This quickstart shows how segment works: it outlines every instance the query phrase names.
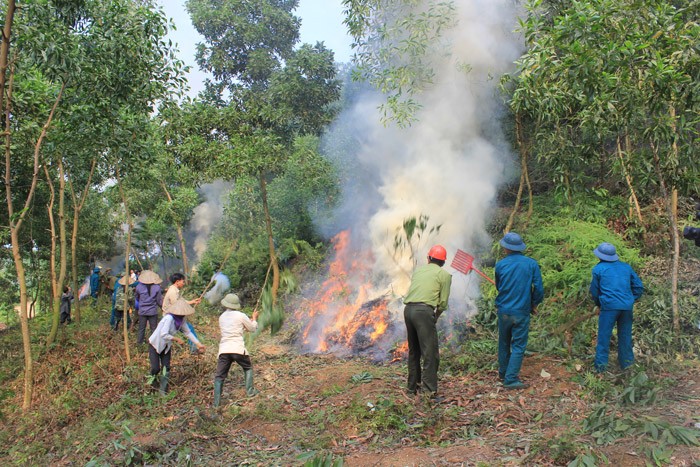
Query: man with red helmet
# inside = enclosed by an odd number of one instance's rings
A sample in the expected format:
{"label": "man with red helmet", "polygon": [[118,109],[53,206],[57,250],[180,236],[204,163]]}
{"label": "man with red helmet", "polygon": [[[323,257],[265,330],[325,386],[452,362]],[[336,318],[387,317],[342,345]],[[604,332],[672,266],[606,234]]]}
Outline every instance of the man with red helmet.
{"label": "man with red helmet", "polygon": [[[434,245],[428,253],[428,264],[418,267],[413,273],[409,290],[404,300],[405,305],[404,316],[407,330],[408,350],[408,390],[413,393],[423,390],[431,393],[434,398],[437,392],[437,373],[439,365],[439,354],[436,324],[438,318],[448,305],[452,276],[442,268],[446,260],[447,253],[444,247],[440,245]],[[421,356],[424,363],[421,369]]]}

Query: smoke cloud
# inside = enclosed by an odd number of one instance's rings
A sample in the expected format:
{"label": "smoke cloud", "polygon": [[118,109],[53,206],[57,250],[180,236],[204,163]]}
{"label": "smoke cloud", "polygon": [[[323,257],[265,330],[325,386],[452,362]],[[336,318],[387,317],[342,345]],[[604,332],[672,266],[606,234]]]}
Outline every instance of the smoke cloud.
{"label": "smoke cloud", "polygon": [[187,235],[187,244],[192,246],[195,256],[195,261],[200,259],[205,251],[207,246],[207,242],[213,230],[222,218],[223,214],[224,198],[232,189],[232,183],[221,180],[218,180],[201,186],[200,191],[206,200],[195,208],[193,216],[189,224]]}
{"label": "smoke cloud", "polygon": [[449,265],[458,247],[477,257],[491,242],[485,228],[494,207],[498,188],[514,171],[513,156],[499,123],[504,108],[498,89],[498,78],[510,69],[520,54],[522,45],[514,33],[517,13],[512,0],[456,0],[457,25],[445,34],[444,40],[451,45],[450,54],[431,51],[435,75],[433,85],[417,98],[422,107],[417,116],[418,121],[404,129],[381,125],[377,108],[386,98],[367,92],[339,120],[328,136],[329,142],[341,131],[354,137],[355,161],[361,182],[345,186],[346,201],[338,210],[336,226],[341,229],[349,227],[355,236],[364,234],[364,248],[371,249],[374,260],[372,267],[377,296],[389,293],[398,298],[407,292],[414,264],[408,251],[398,257],[392,253],[395,232],[407,218],[428,215],[430,226],[441,226],[438,233],[419,241],[415,257],[419,265],[424,264],[428,249],[435,243],[443,244],[448,250],[446,269],[454,275],[449,314],[454,318],[475,312],[473,299],[478,296],[478,281],[452,270]]}

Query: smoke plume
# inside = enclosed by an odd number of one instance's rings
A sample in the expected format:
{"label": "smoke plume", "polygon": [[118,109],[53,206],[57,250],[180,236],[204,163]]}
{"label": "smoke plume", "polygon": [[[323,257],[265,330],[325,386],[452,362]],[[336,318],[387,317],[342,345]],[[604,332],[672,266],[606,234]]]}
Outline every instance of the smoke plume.
{"label": "smoke plume", "polygon": [[[396,298],[406,294],[414,265],[408,250],[396,257],[392,247],[395,233],[407,218],[428,215],[430,226],[441,226],[439,232],[421,240],[414,255],[418,265],[424,264],[431,244],[442,243],[448,251],[446,269],[454,275],[449,314],[454,318],[474,312],[473,300],[478,294],[478,281],[452,270],[449,265],[458,248],[476,255],[485,250],[491,241],[485,228],[494,207],[498,188],[514,170],[513,157],[498,122],[504,110],[498,87],[499,76],[510,70],[521,51],[521,43],[513,32],[516,26],[516,10],[512,0],[456,0],[457,24],[442,37],[450,46],[450,53],[434,50],[429,52],[435,73],[434,84],[417,98],[422,107],[417,114],[417,121],[405,129],[381,124],[377,107],[385,98],[374,93],[363,94],[351,109],[344,113],[328,136],[330,142],[341,132],[352,135],[354,154],[345,153],[342,157],[353,157],[360,182],[345,185],[346,202],[339,209],[336,225],[341,229],[350,227],[354,237],[364,233],[364,248],[370,249],[374,260],[372,267],[377,296],[385,295],[388,291]],[[328,142],[332,153],[338,153],[337,143]]]}
{"label": "smoke plume", "polygon": [[231,183],[222,180],[218,180],[204,185],[199,190],[206,200],[194,209],[194,214],[189,224],[187,239],[188,245],[192,245],[195,255],[195,260],[200,259],[206,249],[208,240],[213,230],[221,219],[223,215],[224,197],[231,191],[232,187]]}

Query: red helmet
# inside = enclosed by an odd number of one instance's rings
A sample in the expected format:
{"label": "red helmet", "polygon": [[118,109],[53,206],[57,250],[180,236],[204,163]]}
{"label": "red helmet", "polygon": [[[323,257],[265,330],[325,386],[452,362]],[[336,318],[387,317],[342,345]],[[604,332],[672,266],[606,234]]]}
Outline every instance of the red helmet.
{"label": "red helmet", "polygon": [[443,246],[439,245],[435,245],[429,250],[428,255],[430,257],[437,260],[445,261],[447,255],[446,250]]}

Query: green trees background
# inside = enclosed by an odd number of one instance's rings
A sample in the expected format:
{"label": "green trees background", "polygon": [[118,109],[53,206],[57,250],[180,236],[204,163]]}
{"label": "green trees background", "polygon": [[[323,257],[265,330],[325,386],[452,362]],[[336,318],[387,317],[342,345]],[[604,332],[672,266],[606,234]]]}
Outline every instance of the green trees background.
{"label": "green trees background", "polygon": [[[270,303],[276,308],[285,268],[319,266],[324,256],[325,240],[314,227],[314,219],[329,217],[341,194],[341,179],[353,176],[320,154],[321,137],[348,99],[341,101],[341,84],[333,53],[321,43],[300,45],[295,0],[188,0],[187,8],[204,41],[198,48],[196,63],[214,77],[197,98],[184,98],[184,66],[165,37],[171,25],[154,0],[27,0],[2,2],[3,36],[0,51],[0,101],[4,156],[2,163],[6,200],[0,207],[3,249],[0,258],[0,320],[21,325],[24,340],[25,408],[32,403],[33,360],[56,345],[59,297],[66,283],[76,291],[96,260],[114,259],[167,274],[174,268],[190,273],[195,263],[188,256],[187,226],[201,198],[197,188],[218,178],[233,182],[223,216],[193,274],[193,283],[204,286],[213,272],[223,269],[246,298],[258,298],[269,270]],[[497,76],[508,113],[502,118],[521,168],[521,180],[502,189],[500,213],[489,228],[494,237],[511,228],[525,233],[545,271],[552,330],[586,306],[586,280],[591,266],[568,252],[590,249],[605,235],[642,265],[647,257],[671,260],[666,280],[655,288],[654,310],[671,318],[669,335],[679,337],[692,321],[692,299],[683,287],[682,259],[698,255],[678,234],[693,219],[690,198],[699,194],[700,1],[625,0],[539,1],[525,2],[519,30],[524,42],[523,54],[508,75]],[[414,1],[345,1],[348,28],[355,41],[356,57],[350,72],[383,92],[387,101],[381,109],[386,124],[408,126],[422,116],[415,96],[430,88],[435,77],[430,61],[446,29],[458,27],[454,3],[425,1],[417,14]],[[52,314],[48,329],[30,326],[30,309]],[[76,303],[75,319],[80,322],[81,304]],[[484,290],[486,310],[491,291]]]}

